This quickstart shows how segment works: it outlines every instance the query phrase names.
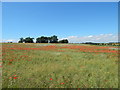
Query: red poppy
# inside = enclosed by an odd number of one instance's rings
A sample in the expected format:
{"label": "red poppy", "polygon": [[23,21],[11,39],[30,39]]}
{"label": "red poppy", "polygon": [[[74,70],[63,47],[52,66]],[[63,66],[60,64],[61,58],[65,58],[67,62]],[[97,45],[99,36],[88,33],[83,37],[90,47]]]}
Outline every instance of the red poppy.
{"label": "red poppy", "polygon": [[59,84],[63,84],[65,83],[61,83]]}
{"label": "red poppy", "polygon": [[51,77],[50,80],[53,80]]}
{"label": "red poppy", "polygon": [[15,79],[17,79],[17,77],[12,77]]}

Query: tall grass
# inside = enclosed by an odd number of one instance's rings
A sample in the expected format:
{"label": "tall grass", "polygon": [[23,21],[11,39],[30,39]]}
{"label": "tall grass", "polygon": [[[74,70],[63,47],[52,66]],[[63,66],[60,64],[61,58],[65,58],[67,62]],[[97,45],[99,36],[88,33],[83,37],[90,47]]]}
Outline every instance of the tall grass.
{"label": "tall grass", "polygon": [[[112,53],[101,53],[81,52],[75,52],[74,50],[68,49],[64,49],[64,52],[53,51],[41,50],[18,50],[4,49],[7,45],[12,45],[10,44],[3,44],[3,71],[2,82],[3,88],[118,88],[118,61],[117,63],[118,58],[116,54]],[[21,43],[21,47],[39,47],[39,45],[32,44],[30,45],[22,44]],[[15,45],[20,45],[20,44],[12,44]],[[14,61],[9,61],[12,60]]]}

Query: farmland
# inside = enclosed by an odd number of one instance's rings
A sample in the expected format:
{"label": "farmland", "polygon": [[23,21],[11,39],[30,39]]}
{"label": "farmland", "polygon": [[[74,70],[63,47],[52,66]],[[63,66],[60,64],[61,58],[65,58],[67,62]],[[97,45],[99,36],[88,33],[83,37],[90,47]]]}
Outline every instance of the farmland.
{"label": "farmland", "polygon": [[97,46],[93,45],[77,44],[44,44],[32,43],[34,44],[26,43],[3,43],[2,46],[2,62],[0,62],[2,65],[0,68],[2,68],[2,87],[5,88],[118,88],[118,51],[116,46]]}

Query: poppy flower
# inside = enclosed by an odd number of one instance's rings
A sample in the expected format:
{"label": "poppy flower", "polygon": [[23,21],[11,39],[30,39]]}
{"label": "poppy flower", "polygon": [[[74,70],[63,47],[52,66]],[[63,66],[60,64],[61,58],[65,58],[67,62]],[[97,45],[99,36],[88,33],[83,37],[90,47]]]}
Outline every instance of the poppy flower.
{"label": "poppy flower", "polygon": [[63,84],[65,83],[61,83],[59,84]]}
{"label": "poppy flower", "polygon": [[50,80],[53,80],[51,77]]}
{"label": "poppy flower", "polygon": [[12,79],[12,77],[9,77],[9,79]]}
{"label": "poppy flower", "polygon": [[17,77],[12,77],[15,79],[17,79]]}

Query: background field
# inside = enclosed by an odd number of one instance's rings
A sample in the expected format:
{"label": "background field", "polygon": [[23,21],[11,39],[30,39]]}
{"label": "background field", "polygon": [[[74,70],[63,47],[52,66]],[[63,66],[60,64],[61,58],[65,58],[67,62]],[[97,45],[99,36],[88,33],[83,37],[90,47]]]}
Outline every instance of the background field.
{"label": "background field", "polygon": [[21,43],[23,44],[13,43],[4,43],[2,47],[2,62],[0,62],[0,63],[4,64],[0,67],[2,67],[2,82],[3,88],[118,88],[118,52],[117,48],[119,47],[103,46],[86,45],[82,44],[29,44]]}

